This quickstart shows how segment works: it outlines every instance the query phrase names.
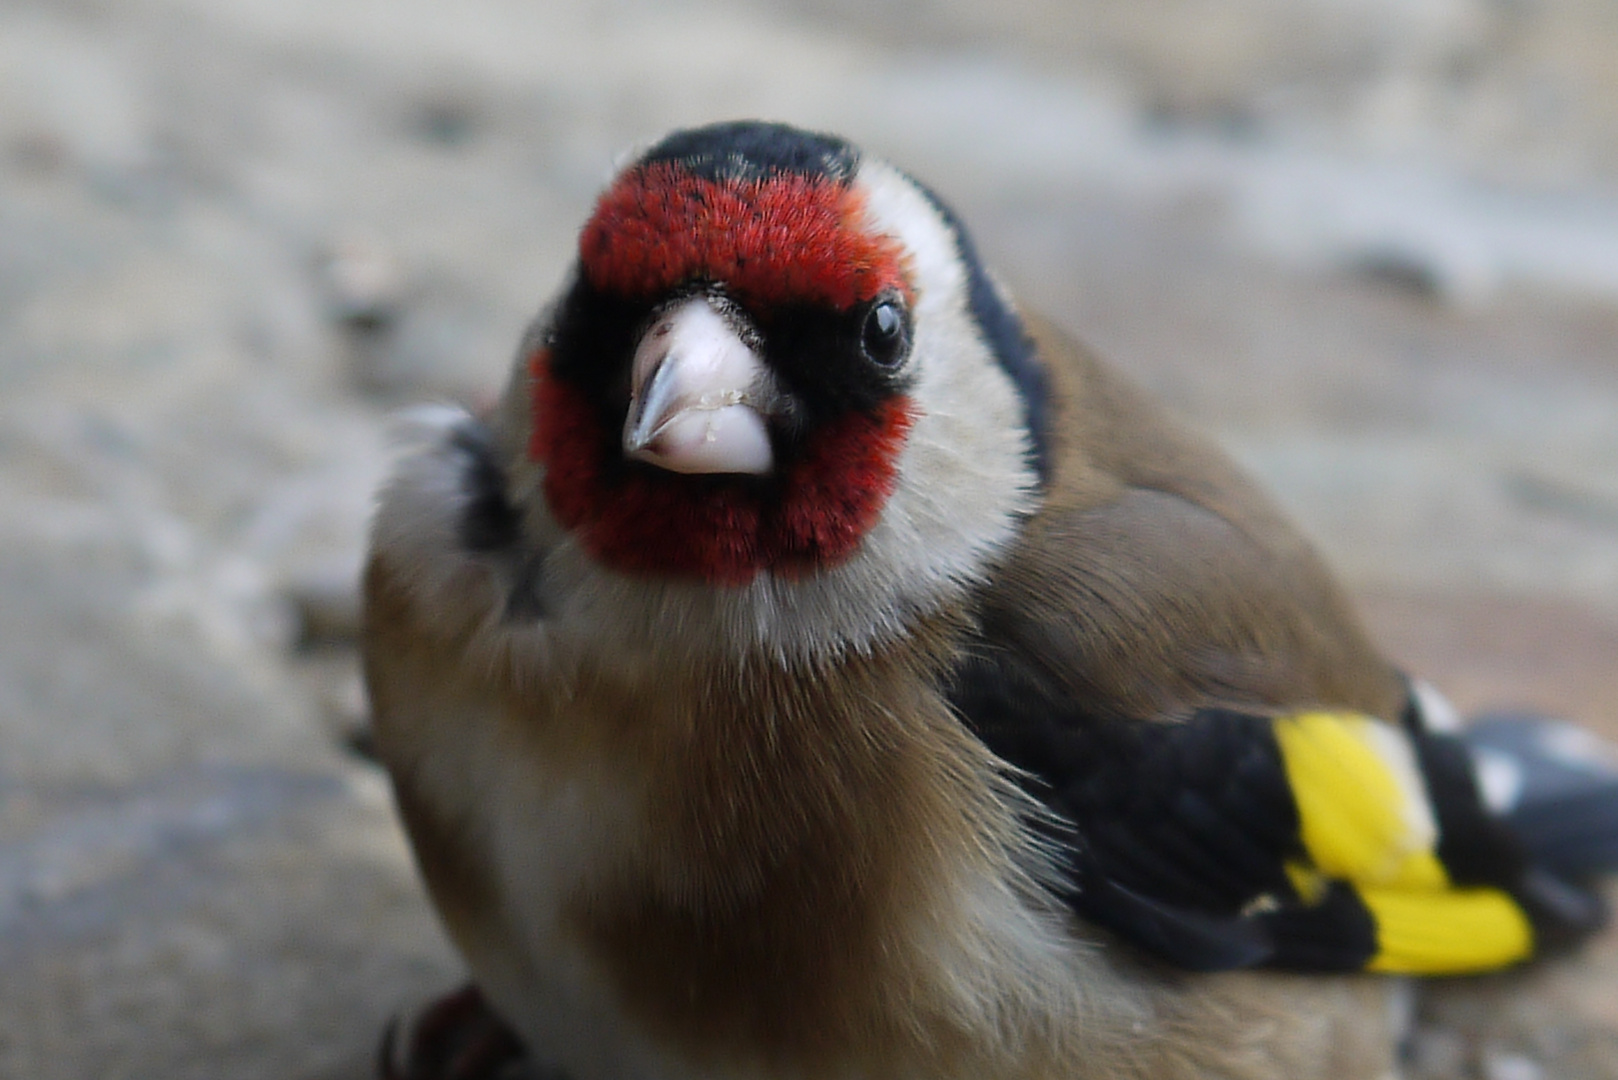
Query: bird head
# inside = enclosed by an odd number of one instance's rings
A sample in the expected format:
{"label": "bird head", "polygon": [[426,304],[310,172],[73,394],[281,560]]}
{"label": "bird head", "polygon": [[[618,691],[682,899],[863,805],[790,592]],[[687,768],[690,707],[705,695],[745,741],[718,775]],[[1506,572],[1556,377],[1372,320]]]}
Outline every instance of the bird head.
{"label": "bird head", "polygon": [[674,133],[633,160],[610,182],[581,233],[575,272],[527,345],[526,447],[549,518],[589,561],[604,572],[638,580],[757,592],[841,575],[849,586],[920,607],[971,576],[988,551],[1004,540],[1037,484],[1037,404],[1042,384],[1020,324],[948,209],[914,180],[838,138],[768,123],[738,121]]}

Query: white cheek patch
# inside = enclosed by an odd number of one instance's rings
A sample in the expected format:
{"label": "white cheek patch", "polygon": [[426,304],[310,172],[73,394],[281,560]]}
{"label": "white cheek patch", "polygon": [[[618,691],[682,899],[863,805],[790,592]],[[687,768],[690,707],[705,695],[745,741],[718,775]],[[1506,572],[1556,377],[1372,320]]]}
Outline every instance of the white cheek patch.
{"label": "white cheek patch", "polygon": [[858,179],[866,194],[866,227],[874,233],[898,237],[907,252],[906,269],[915,292],[914,322],[920,331],[929,329],[942,317],[936,328],[952,327],[956,320],[948,316],[951,306],[958,306],[964,315],[966,275],[958,255],[955,237],[932,203],[908,178],[883,162],[869,162],[861,167]]}
{"label": "white cheek patch", "polygon": [[994,356],[969,308],[968,277],[953,231],[928,196],[900,172],[880,161],[867,161],[857,177],[867,194],[867,227],[899,239],[910,256],[907,267],[915,293],[915,339],[910,364],[916,382],[913,398],[919,411],[901,458],[899,485],[862,553],[906,577],[915,594],[943,598],[962,582],[978,579],[988,558],[1010,541],[1019,518],[1032,509],[1037,480],[1031,461],[1031,443],[1020,393]]}

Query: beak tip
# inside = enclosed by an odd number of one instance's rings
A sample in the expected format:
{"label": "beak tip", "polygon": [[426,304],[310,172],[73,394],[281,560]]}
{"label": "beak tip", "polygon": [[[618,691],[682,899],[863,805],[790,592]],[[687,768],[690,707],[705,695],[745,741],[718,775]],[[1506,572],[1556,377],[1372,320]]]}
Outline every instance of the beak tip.
{"label": "beak tip", "polygon": [[669,311],[642,339],[633,361],[631,394],[621,438],[624,456],[674,472],[767,475],[774,470],[773,450],[765,416],[748,401],[770,377],[756,353],[704,298],[698,296]]}
{"label": "beak tip", "polygon": [[640,431],[626,432],[623,446],[626,456],[670,471],[691,474],[721,474],[770,475],[774,467],[773,451],[764,419],[757,411],[746,405],[732,405],[717,409],[688,409],[677,412],[648,434]]}

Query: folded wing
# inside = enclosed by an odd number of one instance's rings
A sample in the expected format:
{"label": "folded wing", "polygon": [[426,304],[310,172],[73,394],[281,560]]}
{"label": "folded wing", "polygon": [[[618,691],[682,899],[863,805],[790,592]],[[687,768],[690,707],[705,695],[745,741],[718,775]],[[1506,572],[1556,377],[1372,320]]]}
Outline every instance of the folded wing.
{"label": "folded wing", "polygon": [[1534,717],[1496,717],[1461,735],[1428,730],[1414,702],[1400,725],[1352,712],[1304,711],[1274,715],[1207,707],[1178,722],[1133,722],[1097,716],[1018,682],[1007,666],[980,658],[966,664],[954,688],[957,706],[985,742],[1020,772],[1029,791],[1055,814],[1035,827],[1049,831],[1067,860],[1066,900],[1077,915],[1180,967],[1201,971],[1260,966],[1304,970],[1367,970],[1427,975],[1473,972],[1505,967],[1601,926],[1605,910],[1585,884],[1590,874],[1618,868],[1618,768],[1601,760],[1600,744],[1569,726]]}

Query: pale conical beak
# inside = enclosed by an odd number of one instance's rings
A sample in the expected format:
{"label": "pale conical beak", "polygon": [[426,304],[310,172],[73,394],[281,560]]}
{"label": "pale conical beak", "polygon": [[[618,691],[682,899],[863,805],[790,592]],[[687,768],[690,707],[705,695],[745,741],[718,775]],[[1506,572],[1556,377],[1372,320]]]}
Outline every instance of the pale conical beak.
{"label": "pale conical beak", "polygon": [[634,357],[631,378],[631,397],[623,431],[624,454],[674,472],[768,475],[773,469],[773,454],[765,419],[755,404],[765,398],[770,376],[759,358],[706,298],[697,297],[674,306],[662,314],[641,339]]}

